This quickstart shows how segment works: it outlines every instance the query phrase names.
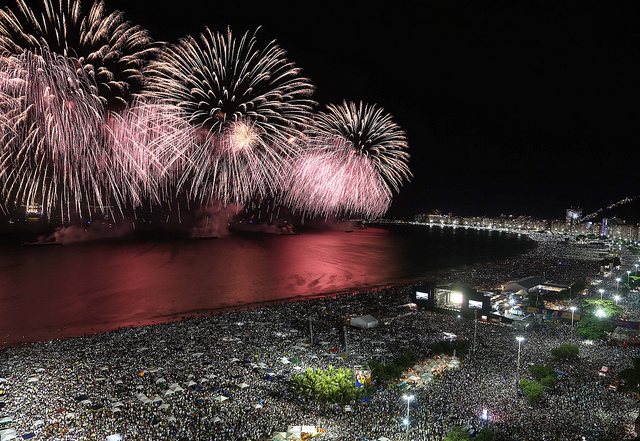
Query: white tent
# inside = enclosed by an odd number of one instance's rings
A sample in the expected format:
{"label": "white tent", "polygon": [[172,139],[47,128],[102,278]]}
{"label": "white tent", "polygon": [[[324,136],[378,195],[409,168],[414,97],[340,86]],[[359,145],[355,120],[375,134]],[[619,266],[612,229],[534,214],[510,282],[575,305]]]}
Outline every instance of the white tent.
{"label": "white tent", "polygon": [[258,409],[264,407],[260,404],[256,404],[252,407],[254,407],[254,409]]}
{"label": "white tent", "polygon": [[244,382],[237,384],[238,387],[242,389],[247,388],[245,387],[250,387],[248,386],[250,385]]}
{"label": "white tent", "polygon": [[162,378],[158,378],[155,382],[155,384],[164,383],[168,382],[165,380],[167,379],[160,377]]}
{"label": "white tent", "polygon": [[271,439],[274,440],[286,440],[287,438],[287,433],[285,432],[274,432]]}
{"label": "white tent", "polygon": [[108,435],[106,439],[108,440],[106,441],[118,441],[122,440],[122,438],[120,434],[111,434],[113,435]]}
{"label": "white tent", "polygon": [[228,397],[220,395],[220,396],[215,397],[215,401],[221,402],[227,400],[228,398]]}
{"label": "white tent", "polygon": [[33,424],[34,428],[35,427],[43,426],[45,424],[44,420],[40,419],[38,420],[36,420]]}
{"label": "white tent", "polygon": [[40,380],[36,377],[30,377],[29,379],[28,377],[27,383],[36,382]]}
{"label": "white tent", "polygon": [[18,438],[17,437],[17,433],[15,429],[11,428],[8,429],[0,430],[0,441],[6,441],[10,440]]}
{"label": "white tent", "polygon": [[373,317],[374,316],[369,315],[365,315],[360,317],[354,318],[350,320],[350,325],[354,327],[363,328],[372,328],[378,326],[378,320]]}

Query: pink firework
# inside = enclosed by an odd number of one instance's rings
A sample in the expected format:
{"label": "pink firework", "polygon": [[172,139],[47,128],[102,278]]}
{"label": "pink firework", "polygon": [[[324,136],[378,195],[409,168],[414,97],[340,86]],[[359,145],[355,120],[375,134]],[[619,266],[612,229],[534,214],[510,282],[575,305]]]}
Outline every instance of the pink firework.
{"label": "pink firework", "polygon": [[286,146],[279,146],[279,142],[266,136],[260,126],[250,120],[239,120],[228,124],[222,132],[216,134],[200,129],[197,149],[188,158],[186,162],[187,171],[183,176],[179,188],[187,185],[191,196],[202,201],[216,200],[223,204],[246,204],[254,198],[277,193],[281,189],[290,168],[293,150],[288,140]]}
{"label": "pink firework", "polygon": [[113,147],[113,158],[119,179],[123,180],[127,177],[139,185],[138,190],[140,195],[158,204],[171,196],[172,188],[176,185],[185,169],[184,162],[195,148],[196,133],[192,126],[181,117],[178,107],[165,103],[137,100],[120,114],[112,113],[106,126],[107,132],[107,140]]}
{"label": "pink firework", "polygon": [[95,93],[95,84],[81,71],[77,71],[66,58],[42,50],[39,55],[28,52],[0,59],[0,110],[4,123],[0,160],[0,192],[7,207],[14,210],[20,207],[39,207],[48,218],[58,217],[64,221],[91,218],[94,213],[113,216],[116,212],[121,214],[125,206],[135,204],[140,200],[140,190],[135,175],[116,171],[118,166],[112,140],[105,136],[105,106]]}
{"label": "pink firework", "polygon": [[292,165],[291,178],[284,196],[284,204],[299,212],[310,216],[351,215],[359,215],[366,218],[375,218],[384,214],[388,209],[392,200],[392,194],[377,172],[375,166],[368,157],[356,153],[352,144],[341,137],[331,136],[313,138],[304,152]]}

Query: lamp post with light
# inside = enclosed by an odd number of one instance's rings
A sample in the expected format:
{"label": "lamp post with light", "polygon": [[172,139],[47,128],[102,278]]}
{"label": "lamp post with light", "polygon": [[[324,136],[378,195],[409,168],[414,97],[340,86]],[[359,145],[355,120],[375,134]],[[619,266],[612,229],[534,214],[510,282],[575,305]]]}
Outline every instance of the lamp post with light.
{"label": "lamp post with light", "polygon": [[406,417],[404,421],[404,423],[406,427],[406,437],[408,438],[409,421],[410,401],[415,397],[412,395],[403,395],[403,399],[407,400],[407,412]]}
{"label": "lamp post with light", "polygon": [[519,374],[520,362],[521,344],[524,339],[524,337],[518,336],[516,338],[518,342],[518,350],[517,361],[516,382],[516,397],[517,395],[519,384]]}
{"label": "lamp post with light", "polygon": [[571,319],[571,340],[573,340],[574,324],[574,315],[576,308],[575,306],[571,306],[570,308],[572,312]]}
{"label": "lamp post with light", "polygon": [[603,298],[604,289],[600,288],[598,291],[600,292],[600,300],[604,299]]}

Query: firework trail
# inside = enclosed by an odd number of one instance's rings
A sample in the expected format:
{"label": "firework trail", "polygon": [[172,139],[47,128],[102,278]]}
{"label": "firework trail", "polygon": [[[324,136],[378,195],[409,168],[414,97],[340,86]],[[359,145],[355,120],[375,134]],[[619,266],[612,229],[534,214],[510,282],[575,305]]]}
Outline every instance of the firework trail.
{"label": "firework trail", "polygon": [[197,148],[186,153],[186,171],[178,186],[187,188],[191,197],[204,201],[212,198],[224,204],[243,204],[279,191],[291,162],[299,150],[297,141],[309,123],[313,102],[308,99],[314,90],[308,79],[300,77],[300,70],[285,58],[285,52],[272,42],[263,49],[258,49],[255,35],[244,34],[238,41],[228,29],[227,34],[213,33],[207,28],[198,40],[190,36],[183,39],[177,44],[166,47],[149,67],[149,95],[179,107],[184,117],[197,131]]}
{"label": "firework trail", "polygon": [[92,4],[88,14],[83,14],[80,0],[41,0],[40,8],[45,12],[40,14],[31,9],[25,0],[16,0],[17,12],[7,9],[0,10],[0,52],[4,51],[17,55],[27,51],[38,53],[44,50],[72,59],[76,68],[84,70],[86,74],[97,86],[96,94],[107,108],[122,108],[142,87],[144,82],[143,71],[149,59],[153,57],[159,49],[160,45],[153,42],[146,30],[125,20],[121,12],[105,13],[104,1],[97,1]]}
{"label": "firework trail", "polygon": [[38,55],[28,52],[0,59],[0,111],[3,122],[0,161],[0,191],[8,208],[15,209],[19,206],[40,206],[48,219],[54,214],[68,221],[74,216],[82,218],[98,211],[105,215],[122,210],[125,203],[138,204],[140,191],[136,182],[124,173],[114,173],[113,148],[105,141],[104,118],[105,111],[101,100],[93,93],[91,79],[71,66],[66,58],[44,51]]}
{"label": "firework trail", "polygon": [[309,131],[308,146],[292,167],[291,177],[283,197],[283,202],[295,210],[312,216],[347,215],[361,215],[367,218],[379,217],[387,211],[392,201],[392,191],[398,191],[403,180],[411,176],[408,166],[408,147],[404,133],[383,110],[364,104],[344,103],[340,106],[329,105],[327,113],[319,113]]}

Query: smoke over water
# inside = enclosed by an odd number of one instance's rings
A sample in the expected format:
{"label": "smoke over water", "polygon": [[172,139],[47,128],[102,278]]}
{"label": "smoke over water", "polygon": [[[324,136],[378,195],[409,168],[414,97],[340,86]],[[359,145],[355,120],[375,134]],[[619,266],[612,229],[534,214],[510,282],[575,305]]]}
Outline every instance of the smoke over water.
{"label": "smoke over water", "polygon": [[191,231],[191,237],[199,238],[227,236],[230,234],[228,226],[233,220],[235,216],[243,210],[243,206],[233,204],[225,206],[221,204],[212,204],[214,205],[199,209],[196,215],[196,224]]}
{"label": "smoke over water", "polygon": [[121,225],[116,225],[104,223],[91,223],[84,226],[70,226],[57,228],[55,232],[46,237],[41,235],[38,242],[44,243],[55,242],[63,244],[67,244],[107,239],[119,238],[131,235],[134,231],[132,223],[125,223]]}

